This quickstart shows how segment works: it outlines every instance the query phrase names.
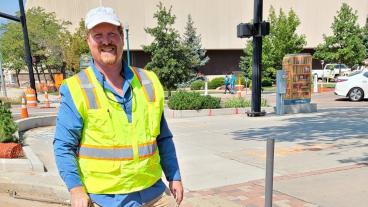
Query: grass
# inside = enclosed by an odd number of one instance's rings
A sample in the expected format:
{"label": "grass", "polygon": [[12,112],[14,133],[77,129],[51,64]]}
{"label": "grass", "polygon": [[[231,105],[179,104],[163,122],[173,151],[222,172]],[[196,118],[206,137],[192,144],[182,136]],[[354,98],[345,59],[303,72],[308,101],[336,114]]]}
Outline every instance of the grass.
{"label": "grass", "polygon": [[272,92],[276,92],[276,87],[275,86],[271,86],[269,87],[263,87],[263,91]]}
{"label": "grass", "polygon": [[[243,98],[235,97],[230,99],[229,99],[224,102],[223,106],[225,106],[222,108],[238,108],[247,107],[251,107],[251,101]],[[264,107],[268,107],[267,100],[262,98],[261,101],[261,106]]]}

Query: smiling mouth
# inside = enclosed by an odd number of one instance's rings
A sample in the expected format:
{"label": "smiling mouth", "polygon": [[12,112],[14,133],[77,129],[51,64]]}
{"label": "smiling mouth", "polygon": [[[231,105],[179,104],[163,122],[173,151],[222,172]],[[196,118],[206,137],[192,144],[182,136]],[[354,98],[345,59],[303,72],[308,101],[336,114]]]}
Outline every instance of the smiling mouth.
{"label": "smiling mouth", "polygon": [[110,47],[104,47],[100,48],[100,51],[103,52],[110,52],[108,53],[115,52],[116,51],[116,47],[112,46],[108,46]]}

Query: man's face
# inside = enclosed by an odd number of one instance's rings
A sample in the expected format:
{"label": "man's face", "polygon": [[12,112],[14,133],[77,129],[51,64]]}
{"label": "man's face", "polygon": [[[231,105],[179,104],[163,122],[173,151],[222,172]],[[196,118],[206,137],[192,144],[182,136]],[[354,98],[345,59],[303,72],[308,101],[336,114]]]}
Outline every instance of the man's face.
{"label": "man's face", "polygon": [[111,24],[105,23],[101,23],[90,29],[88,35],[87,40],[93,59],[98,63],[102,64],[113,65],[121,61],[122,57],[123,50],[124,44],[123,40],[123,36],[118,29],[118,27]]}

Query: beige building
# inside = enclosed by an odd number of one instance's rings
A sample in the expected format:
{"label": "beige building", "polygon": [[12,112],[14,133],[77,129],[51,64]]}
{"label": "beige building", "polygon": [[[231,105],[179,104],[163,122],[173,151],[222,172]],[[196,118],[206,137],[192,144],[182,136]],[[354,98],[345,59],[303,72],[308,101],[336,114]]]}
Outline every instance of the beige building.
{"label": "beige building", "polygon": [[[236,25],[242,22],[250,22],[253,17],[253,0],[161,0],[166,7],[172,5],[172,10],[176,17],[176,21],[175,26],[178,31],[183,34],[188,14],[191,14],[198,32],[202,38],[202,44],[211,60],[202,70],[207,74],[218,74],[237,69],[242,50],[245,46],[246,39],[238,39],[236,33]],[[132,64],[143,67],[149,59],[148,55],[142,51],[142,45],[149,45],[153,38],[144,32],[144,27],[154,27],[157,20],[152,17],[157,8],[158,0],[70,0],[27,0],[26,8],[41,6],[47,11],[55,12],[58,18],[72,22],[69,30],[74,30],[89,9],[102,5],[114,8],[120,17],[122,22],[129,25],[129,46],[132,51]],[[277,10],[281,8],[286,11],[292,8],[300,18],[301,22],[297,32],[306,35],[307,44],[305,52],[313,52],[313,48],[323,41],[323,34],[329,35],[332,33],[330,27],[338,10],[344,2],[350,5],[353,9],[357,11],[359,24],[364,25],[368,16],[368,0],[264,0],[264,19],[266,21],[271,4]],[[314,67],[320,67],[317,63]]]}

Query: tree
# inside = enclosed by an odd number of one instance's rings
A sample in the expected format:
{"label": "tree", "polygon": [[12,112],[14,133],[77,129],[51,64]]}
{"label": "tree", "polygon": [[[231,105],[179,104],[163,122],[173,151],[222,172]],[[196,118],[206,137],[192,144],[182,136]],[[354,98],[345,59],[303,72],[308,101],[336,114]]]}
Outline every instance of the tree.
{"label": "tree", "polygon": [[[38,67],[39,66],[41,70],[47,69],[52,80],[53,78],[51,69],[58,69],[62,68],[64,59],[63,57],[62,38],[66,32],[65,27],[71,23],[57,20],[55,13],[49,13],[39,7],[29,9],[26,13],[29,40],[32,56],[38,59],[40,64],[35,66],[34,69],[36,70],[39,81],[40,81]],[[4,62],[7,67],[16,72],[17,80],[19,85],[18,73],[25,68],[23,35],[20,23],[14,22],[10,22],[0,27],[2,35],[0,38],[0,49],[4,57]]]}
{"label": "tree", "polygon": [[0,26],[0,30],[2,34],[0,41],[0,51],[2,54],[5,68],[7,68],[15,72],[18,86],[20,85],[19,80],[19,74],[21,70],[25,67],[23,39],[22,29],[20,24],[15,22],[10,22]]}
{"label": "tree", "polygon": [[[296,32],[297,27],[300,25],[300,21],[298,17],[295,12],[291,9],[286,16],[285,12],[280,8],[278,16],[272,6],[270,9],[268,20],[270,23],[270,34],[263,38],[262,55],[262,63],[263,67],[262,74],[262,80],[275,80],[276,76],[276,70],[282,69],[282,62],[283,58],[286,54],[297,53],[301,52],[306,44],[305,35],[298,35]],[[245,49],[244,50],[244,55],[241,59],[239,66],[247,70],[249,77],[251,77],[252,60],[253,46],[251,41],[248,41]]]}
{"label": "tree", "polygon": [[367,15],[366,22],[366,23],[363,29],[363,43],[365,47],[366,53],[366,57],[364,58],[368,59],[368,17]]}
{"label": "tree", "polygon": [[60,71],[63,66],[64,59],[63,54],[62,40],[66,31],[66,26],[70,24],[70,22],[61,21],[57,19],[55,13],[47,12],[41,7],[35,7],[28,10],[26,14],[29,31],[31,49],[32,51],[32,55],[39,57],[42,73],[45,69],[47,70],[51,80],[55,83],[52,73],[51,69],[55,69]]}
{"label": "tree", "polygon": [[181,43],[179,34],[173,27],[176,17],[172,13],[172,6],[168,10],[161,2],[157,5],[158,9],[154,15],[154,18],[157,19],[157,27],[145,28],[145,31],[155,38],[149,46],[143,46],[144,51],[148,53],[151,58],[150,62],[146,66],[146,68],[155,72],[164,86],[169,92],[169,97],[171,94],[171,90],[176,89],[177,84],[188,81],[193,75],[193,73],[190,69],[191,67],[190,52],[189,48],[185,46]]}
{"label": "tree", "polygon": [[80,60],[81,55],[84,54],[89,54],[89,49],[88,45],[86,41],[86,36],[87,32],[85,27],[84,20],[82,19],[79,24],[79,28],[77,30],[74,34],[66,33],[63,39],[64,39],[64,43],[63,47],[64,49],[63,53],[65,59],[66,69],[70,70],[74,73],[75,73],[79,72]]}
{"label": "tree", "polygon": [[324,41],[323,43],[318,45],[316,51],[314,55],[315,58],[323,60],[326,62],[333,62],[344,63],[352,67],[355,64],[360,64],[366,56],[366,52],[365,47],[363,43],[363,31],[360,27],[357,22],[358,17],[357,15],[357,11],[353,11],[351,7],[347,4],[343,3],[340,9],[337,13],[337,16],[334,17],[334,21],[331,26],[333,34],[332,36],[323,35]]}
{"label": "tree", "polygon": [[185,30],[183,41],[183,44],[190,48],[191,68],[191,70],[195,71],[197,73],[199,72],[199,68],[203,66],[209,61],[209,57],[207,56],[206,55],[206,50],[202,49],[201,40],[201,39],[200,35],[197,35],[196,30],[195,26],[194,28],[194,23],[190,14],[188,16],[188,20],[186,25]]}

